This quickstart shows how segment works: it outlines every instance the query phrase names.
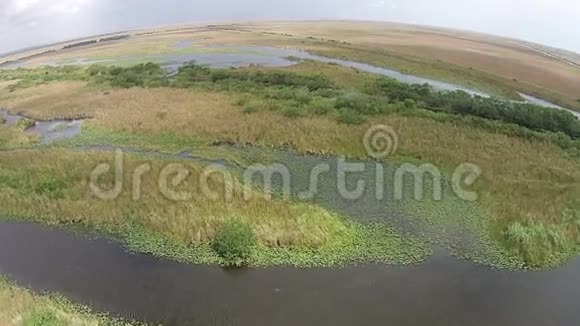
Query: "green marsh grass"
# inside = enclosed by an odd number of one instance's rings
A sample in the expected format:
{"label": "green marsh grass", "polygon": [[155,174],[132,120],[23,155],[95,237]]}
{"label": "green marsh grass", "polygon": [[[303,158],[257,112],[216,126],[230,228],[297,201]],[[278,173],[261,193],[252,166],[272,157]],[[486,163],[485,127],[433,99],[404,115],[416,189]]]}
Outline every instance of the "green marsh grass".
{"label": "green marsh grass", "polygon": [[[125,176],[124,190],[118,198],[111,201],[104,201],[94,197],[88,190],[88,176],[97,164],[112,161],[112,154],[98,153],[85,153],[61,149],[13,150],[0,157],[0,199],[3,203],[0,215],[55,225],[84,227],[110,234],[122,240],[130,249],[188,262],[201,263],[223,263],[228,262],[213,251],[211,245],[224,224],[232,217],[238,218],[251,228],[257,239],[257,249],[246,261],[251,266],[286,264],[301,266],[333,266],[365,261],[412,263],[423,259],[429,251],[417,240],[399,236],[391,230],[358,225],[320,207],[306,203],[268,199],[256,189],[251,199],[244,198],[240,184],[236,180],[231,202],[223,197],[214,200],[200,195],[198,179],[204,168],[198,163],[182,160],[164,160],[148,158],[133,154],[126,155],[125,171],[134,171],[137,166],[146,163],[152,166],[151,174],[142,180],[142,199],[133,200],[132,172]],[[168,163],[181,163],[186,165],[191,175],[177,190],[196,190],[190,200],[179,202],[168,200],[159,192],[157,178],[161,169]],[[211,190],[225,189],[225,178],[213,176],[208,180]],[[379,234],[385,240],[374,242],[365,241],[369,234]],[[101,181],[103,187],[111,187],[112,175]]]}

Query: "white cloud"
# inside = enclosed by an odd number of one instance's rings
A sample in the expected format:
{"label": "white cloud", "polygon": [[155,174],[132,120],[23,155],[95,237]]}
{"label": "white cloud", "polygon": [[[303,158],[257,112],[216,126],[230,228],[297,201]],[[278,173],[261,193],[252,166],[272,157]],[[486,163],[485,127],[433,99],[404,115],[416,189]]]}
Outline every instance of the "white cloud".
{"label": "white cloud", "polygon": [[377,0],[372,2],[368,5],[371,7],[376,7],[374,8],[381,7],[382,7],[386,5],[386,1],[384,0]]}
{"label": "white cloud", "polygon": [[525,39],[580,51],[580,39],[577,34],[580,29],[580,1],[573,0],[388,0],[248,0],[241,2],[237,0],[215,0],[211,1],[195,0],[0,0],[0,53],[21,47],[125,29],[162,24],[205,21],[267,19],[341,19],[350,18],[395,21],[473,30]]}
{"label": "white cloud", "polygon": [[92,0],[13,0],[9,0],[0,4],[0,22],[28,22],[33,21],[39,18],[59,16],[60,15],[73,15],[81,11],[83,7],[87,5]]}

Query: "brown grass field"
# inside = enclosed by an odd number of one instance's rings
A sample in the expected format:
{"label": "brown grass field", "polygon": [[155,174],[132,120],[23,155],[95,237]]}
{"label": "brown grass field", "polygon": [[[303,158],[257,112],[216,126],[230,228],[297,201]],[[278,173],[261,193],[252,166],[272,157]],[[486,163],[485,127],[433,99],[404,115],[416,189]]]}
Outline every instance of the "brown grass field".
{"label": "brown grass field", "polygon": [[[63,50],[33,57],[26,61],[29,65],[82,57],[107,57],[154,54],[171,52],[175,40],[190,39],[197,45],[269,45],[307,49],[329,55],[339,56],[390,67],[404,71],[448,80],[491,91],[497,94],[508,95],[515,90],[531,93],[570,107],[580,109],[580,69],[561,59],[563,51],[551,52],[549,48],[537,46],[541,51],[530,48],[530,43],[516,40],[475,33],[436,28],[387,23],[344,21],[314,21],[310,22],[271,22],[241,23],[233,25],[199,26],[179,26],[132,32],[134,36],[129,40]],[[19,57],[25,57],[34,53],[22,53]],[[15,55],[1,60],[14,60]],[[59,49],[60,45],[48,49]]]}

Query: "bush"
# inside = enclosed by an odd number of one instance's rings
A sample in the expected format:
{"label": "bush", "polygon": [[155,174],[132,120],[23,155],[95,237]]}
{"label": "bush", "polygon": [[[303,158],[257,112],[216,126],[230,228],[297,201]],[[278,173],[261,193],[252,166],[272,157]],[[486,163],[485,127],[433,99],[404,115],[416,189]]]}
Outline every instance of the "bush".
{"label": "bush", "polygon": [[366,120],[366,118],[360,114],[350,109],[344,108],[339,111],[338,120],[339,122],[347,124],[351,124],[356,125],[364,123]]}
{"label": "bush", "polygon": [[349,93],[340,97],[336,100],[335,107],[338,109],[349,109],[363,115],[371,115],[380,113],[384,111],[387,103],[376,98],[367,95],[355,93]]}
{"label": "bush", "polygon": [[114,66],[91,65],[87,70],[87,74],[91,77],[98,83],[107,84],[112,87],[124,88],[139,87],[157,87],[166,86],[168,83],[165,77],[165,72],[158,64],[150,63],[140,64],[126,68]]}
{"label": "bush", "polygon": [[310,92],[307,88],[303,87],[298,89],[295,91],[295,98],[294,98],[298,103],[303,104],[307,104],[311,102],[312,98],[312,96]]}
{"label": "bush", "polygon": [[223,264],[226,266],[241,266],[247,263],[257,243],[257,240],[250,226],[246,223],[238,219],[233,219],[224,223],[223,225],[214,238],[212,246],[214,250],[223,260]]}
{"label": "bush", "polygon": [[188,87],[197,82],[209,82],[230,88],[233,86],[245,85],[245,88],[260,88],[264,86],[274,86],[296,88],[305,88],[310,91],[315,91],[321,89],[332,88],[334,84],[325,76],[320,74],[312,75],[305,75],[292,72],[282,71],[253,71],[234,69],[210,69],[193,64],[180,67],[176,76],[176,80],[174,84],[179,87]]}
{"label": "bush", "polygon": [[[435,92],[427,85],[410,85],[388,78],[381,78],[367,86],[366,92],[374,96],[382,96],[392,103],[404,102],[409,108],[414,103],[424,103],[425,108],[435,111],[444,111],[452,113],[473,116],[515,124],[534,130],[542,131],[561,132],[573,138],[580,139],[580,121],[570,112],[548,108],[529,103],[522,103],[478,96],[474,96],[461,90],[450,92]],[[360,112],[367,114],[368,109],[360,106],[348,105]]]}
{"label": "bush", "polygon": [[334,110],[335,105],[335,101],[333,99],[321,98],[316,98],[310,103],[309,107],[309,111],[310,109],[314,114],[319,115],[325,115],[329,113]]}

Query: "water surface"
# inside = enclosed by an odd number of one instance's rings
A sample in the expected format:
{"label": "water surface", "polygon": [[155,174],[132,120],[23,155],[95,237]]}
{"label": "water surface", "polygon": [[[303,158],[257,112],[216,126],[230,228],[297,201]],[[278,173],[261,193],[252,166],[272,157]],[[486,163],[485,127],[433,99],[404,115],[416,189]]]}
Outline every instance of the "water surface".
{"label": "water surface", "polygon": [[17,115],[10,114],[8,111],[1,109],[0,110],[0,115],[3,119],[4,121],[4,125],[9,126],[11,126],[15,124],[22,119],[22,117]]}
{"label": "water surface", "polygon": [[168,325],[246,325],[250,326],[295,325],[385,325],[410,326],[423,325],[440,326],[459,325],[482,326],[496,325],[517,326],[576,325],[580,323],[580,312],[577,307],[580,299],[580,260],[554,271],[533,273],[492,271],[487,268],[439,254],[422,264],[408,267],[368,265],[338,269],[313,269],[277,268],[242,270],[224,270],[218,267],[180,264],[142,254],[128,254],[116,243],[106,239],[84,237],[28,223],[0,222],[0,272],[21,284],[35,289],[61,293],[74,300],[115,315]]}
{"label": "water surface", "polygon": [[[61,140],[73,138],[80,135],[82,126],[82,119],[72,119],[68,120],[62,119],[55,119],[53,120],[47,120],[35,121],[33,126],[25,130],[25,132],[38,135],[40,139],[40,144],[49,144]],[[0,114],[5,120],[5,125],[11,126],[26,118],[20,115],[12,114],[5,110],[0,110]]]}

